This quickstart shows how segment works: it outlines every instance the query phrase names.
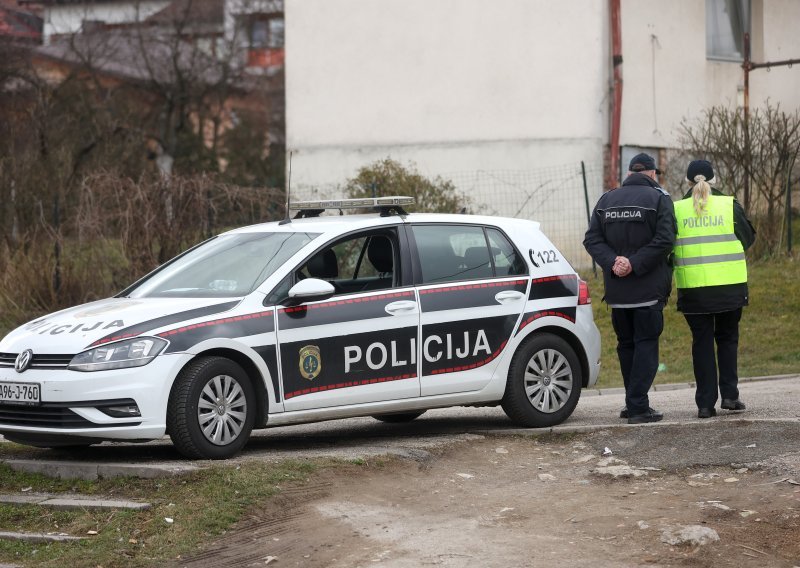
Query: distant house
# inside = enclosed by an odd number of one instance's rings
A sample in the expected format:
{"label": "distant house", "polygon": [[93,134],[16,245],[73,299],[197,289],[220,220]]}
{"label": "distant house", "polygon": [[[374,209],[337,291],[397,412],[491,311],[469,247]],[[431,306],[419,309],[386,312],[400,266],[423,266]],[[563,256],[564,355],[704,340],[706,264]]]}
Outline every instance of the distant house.
{"label": "distant house", "polygon": [[224,8],[225,0],[173,0],[167,6],[144,19],[143,26],[160,29],[164,34],[173,34],[192,44],[213,57],[223,56],[224,30]]}
{"label": "distant house", "polygon": [[[227,57],[219,51],[224,42],[234,42],[242,49],[244,65],[257,73],[274,73],[282,70],[284,63],[284,31],[283,0],[19,0],[20,4],[38,9],[41,13],[38,36],[43,44],[48,45],[55,39],[98,29],[143,25],[168,29],[200,47],[210,54]],[[4,30],[4,19],[0,19],[0,31]],[[9,16],[9,30],[15,20]],[[19,23],[14,26],[21,29],[16,33],[24,33]],[[4,8],[0,11],[0,18],[5,10],[11,10]]]}
{"label": "distant house", "polygon": [[187,113],[192,130],[211,148],[216,147],[226,132],[241,123],[243,117],[261,126],[265,148],[283,147],[284,133],[283,26],[282,2],[263,2],[256,4],[239,0],[38,0],[20,0],[30,7],[37,6],[43,16],[43,31],[31,43],[42,43],[31,50],[31,62],[37,74],[55,85],[69,79],[85,80],[90,88],[128,98],[141,120],[128,126],[150,138],[149,153],[163,157],[162,170],[170,170],[170,137],[163,132],[163,126],[186,128],[184,118],[168,118],[171,113]]}
{"label": "distant house", "polygon": [[42,42],[46,45],[60,36],[69,36],[84,31],[90,31],[98,27],[141,22],[154,13],[160,11],[169,4],[171,0],[19,0],[21,5],[32,5],[41,7],[41,13],[43,20]]}
{"label": "distant house", "polygon": [[34,12],[36,11],[20,9],[15,2],[8,0],[4,0],[0,5],[0,38],[18,43],[36,44],[41,43],[43,22],[41,17]]}
{"label": "distant house", "polygon": [[[243,113],[260,118],[261,123],[270,125],[270,115],[276,107],[283,109],[283,81],[276,83],[246,73],[235,59],[223,60],[204,50],[209,45],[177,36],[175,32],[150,23],[133,27],[103,28],[53,40],[50,44],[37,47],[33,52],[32,63],[38,74],[52,83],[60,83],[68,79],[84,80],[99,94],[108,93],[130,105],[136,121],[124,126],[138,132],[150,141],[148,150],[164,172],[171,172],[172,158],[171,149],[176,142],[177,131],[186,116],[193,133],[209,148],[215,147],[226,132],[238,123],[238,116]],[[264,144],[269,144],[268,132],[264,132]]]}
{"label": "distant house", "polygon": [[251,70],[272,73],[282,70],[284,65],[284,0],[225,0],[225,37],[234,40],[245,48],[247,65]]}

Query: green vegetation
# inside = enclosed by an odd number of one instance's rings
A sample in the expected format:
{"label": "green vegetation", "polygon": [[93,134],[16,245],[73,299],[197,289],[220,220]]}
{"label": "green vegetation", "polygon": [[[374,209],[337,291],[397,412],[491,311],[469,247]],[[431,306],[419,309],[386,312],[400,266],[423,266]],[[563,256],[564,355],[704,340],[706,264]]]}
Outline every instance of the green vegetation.
{"label": "green vegetation", "polygon": [[409,163],[405,166],[389,157],[372,163],[359,169],[355,177],[348,180],[344,188],[346,195],[352,198],[377,197],[401,195],[415,198],[415,203],[404,208],[410,212],[457,213],[469,204],[466,196],[458,194],[453,183],[440,177],[428,178],[419,173],[415,164]]}
{"label": "green vegetation", "polygon": [[[740,326],[739,377],[747,377],[794,373],[800,372],[800,259],[783,258],[749,263],[750,305],[745,308]],[[683,316],[675,309],[676,295],[674,291],[664,312],[665,326],[660,343],[660,359],[665,368],[657,374],[656,383],[694,382],[691,357],[691,334]],[[590,275],[585,276],[592,292],[595,321],[602,335],[602,368],[598,385],[602,387],[622,386],[616,350],[616,339],[611,323],[610,308],[600,301],[604,294],[602,278],[598,273],[597,279]]]}
{"label": "green vegetation", "polygon": [[98,533],[78,542],[49,544],[0,541],[0,562],[29,566],[102,566],[106,568],[162,565],[171,560],[192,555],[224,534],[250,510],[263,504],[286,487],[306,483],[309,475],[324,467],[357,467],[342,462],[322,461],[287,461],[279,464],[257,463],[218,465],[191,475],[162,479],[111,479],[92,482],[54,479],[39,475],[15,472],[0,464],[0,493],[17,494],[25,487],[32,493],[65,492],[147,501],[153,508],[144,511],[72,510],[50,510],[37,505],[12,506],[0,504],[0,531],[64,533],[75,536],[86,536],[90,530]]}

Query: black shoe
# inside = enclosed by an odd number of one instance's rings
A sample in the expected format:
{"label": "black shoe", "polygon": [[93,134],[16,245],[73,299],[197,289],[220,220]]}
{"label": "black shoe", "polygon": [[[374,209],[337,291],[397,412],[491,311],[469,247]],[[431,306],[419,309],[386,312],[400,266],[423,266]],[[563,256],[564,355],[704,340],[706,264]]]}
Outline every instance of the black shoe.
{"label": "black shoe", "polygon": [[[623,407],[623,408],[620,412],[619,416],[621,419],[625,419],[629,418],[629,413],[627,407]],[[649,409],[650,412],[657,412],[656,410],[651,407]]]}
{"label": "black shoe", "polygon": [[648,411],[642,414],[634,415],[629,416],[628,420],[628,424],[637,424],[657,422],[663,420],[663,414],[659,412],[652,408],[649,408]]}
{"label": "black shoe", "polygon": [[746,405],[742,401],[738,399],[733,400],[729,399],[723,399],[721,403],[721,408],[723,409],[735,411],[742,411],[746,409]]}
{"label": "black shoe", "polygon": [[699,408],[698,413],[698,418],[704,419],[709,418],[716,416],[716,412],[715,408]]}

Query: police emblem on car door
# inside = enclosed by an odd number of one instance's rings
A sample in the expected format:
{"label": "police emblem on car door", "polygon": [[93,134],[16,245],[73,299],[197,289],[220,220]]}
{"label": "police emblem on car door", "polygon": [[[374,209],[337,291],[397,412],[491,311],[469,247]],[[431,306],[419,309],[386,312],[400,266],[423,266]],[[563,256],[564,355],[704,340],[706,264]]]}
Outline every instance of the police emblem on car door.
{"label": "police emblem on car door", "polygon": [[319,375],[322,366],[319,347],[313,345],[309,345],[300,349],[299,356],[299,366],[301,375],[308,380],[312,380]]}
{"label": "police emblem on car door", "polygon": [[409,271],[404,274],[399,245],[400,228],[356,234],[327,245],[309,258],[294,274],[294,279],[317,278],[331,283],[337,292],[330,299],[293,306],[285,303],[277,307],[278,335],[280,347],[282,387],[286,411],[299,410],[413,397],[419,396],[419,379],[417,373],[417,341],[419,310]]}
{"label": "police emblem on car door", "polygon": [[423,396],[481,389],[489,382],[497,365],[497,359],[504,350],[525,306],[528,283],[526,263],[503,233],[496,228],[483,226],[418,224],[411,229],[416,246],[419,269],[418,289],[421,307],[421,333],[420,356],[422,365],[421,390]]}

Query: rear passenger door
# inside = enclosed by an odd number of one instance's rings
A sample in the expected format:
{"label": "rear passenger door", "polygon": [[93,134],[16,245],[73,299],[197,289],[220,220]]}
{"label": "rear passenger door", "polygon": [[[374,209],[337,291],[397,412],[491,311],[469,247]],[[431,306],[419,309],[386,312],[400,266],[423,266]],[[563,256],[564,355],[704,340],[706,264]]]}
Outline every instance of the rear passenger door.
{"label": "rear passenger door", "polygon": [[421,392],[423,396],[480,390],[491,380],[498,363],[498,357],[504,350],[518,323],[527,298],[527,264],[508,238],[496,227],[460,224],[412,224],[410,233],[415,251],[415,274],[421,314],[419,357],[421,365]]}

